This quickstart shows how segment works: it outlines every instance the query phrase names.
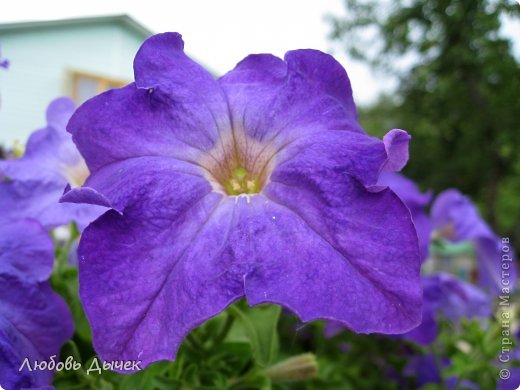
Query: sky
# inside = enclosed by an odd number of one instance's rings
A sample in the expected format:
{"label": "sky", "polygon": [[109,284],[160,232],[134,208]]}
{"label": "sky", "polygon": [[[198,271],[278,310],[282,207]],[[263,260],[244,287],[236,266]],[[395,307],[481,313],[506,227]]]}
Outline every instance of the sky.
{"label": "sky", "polygon": [[325,15],[332,14],[338,15],[344,13],[343,0],[200,0],[182,1],[178,0],[162,1],[153,0],[69,1],[58,0],[32,1],[23,0],[15,1],[3,0],[0,6],[0,23],[20,21],[56,19],[126,13],[154,32],[177,31],[183,35],[187,52],[217,74],[222,74],[233,68],[242,58],[251,53],[272,53],[282,57],[287,50],[302,48],[318,49],[333,54],[347,70],[352,82],[355,100],[359,104],[365,104],[373,101],[382,90],[390,90],[394,84],[389,78],[372,74],[366,65],[351,60],[344,55],[340,47],[328,39],[330,28]]}
{"label": "sky", "polygon": [[[354,61],[346,56],[338,45],[329,40],[330,26],[326,19],[326,15],[341,15],[345,12],[342,0],[172,0],[168,1],[148,0],[94,0],[84,1],[58,0],[32,1],[24,0],[12,1],[2,0],[0,7],[0,23],[19,21],[56,19],[124,13],[128,14],[154,32],[177,31],[183,35],[187,52],[217,74],[222,74],[233,68],[238,61],[250,53],[271,53],[281,56],[288,50],[302,48],[314,48],[333,54],[345,67],[351,79],[356,104],[367,104],[374,101],[381,92],[391,91],[396,85],[396,81],[387,75],[375,74],[364,64]],[[520,37],[520,23],[505,23],[506,35]],[[516,40],[515,53],[520,54],[520,38]]]}

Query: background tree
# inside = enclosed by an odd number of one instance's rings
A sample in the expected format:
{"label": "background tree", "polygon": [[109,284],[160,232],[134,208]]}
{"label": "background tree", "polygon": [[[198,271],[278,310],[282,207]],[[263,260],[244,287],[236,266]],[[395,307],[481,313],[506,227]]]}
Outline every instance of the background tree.
{"label": "background tree", "polygon": [[413,136],[411,147],[412,159],[405,172],[421,184],[438,192],[449,187],[458,188],[477,201],[488,221],[501,232],[516,237],[515,242],[520,242],[520,81],[520,66],[513,54],[511,42],[500,34],[501,22],[505,16],[516,18],[520,15],[520,6],[513,1],[465,0],[394,0],[387,2],[346,0],[346,16],[331,18],[333,38],[341,42],[351,55],[399,78],[399,87],[395,94],[383,97],[374,106],[360,110],[360,118],[367,131],[381,131],[393,126],[408,129]]}

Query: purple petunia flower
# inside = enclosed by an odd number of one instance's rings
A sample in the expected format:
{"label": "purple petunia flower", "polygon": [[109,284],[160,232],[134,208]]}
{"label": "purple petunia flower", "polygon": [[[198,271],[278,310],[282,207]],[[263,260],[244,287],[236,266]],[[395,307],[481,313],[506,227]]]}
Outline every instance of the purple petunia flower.
{"label": "purple petunia flower", "polygon": [[425,210],[432,199],[431,192],[421,193],[415,183],[401,174],[393,172],[383,172],[379,179],[378,184],[387,186],[396,193],[409,209],[415,226],[417,231],[421,253],[421,258],[423,262],[428,258],[430,239],[432,230],[431,221]]}
{"label": "purple petunia flower", "polygon": [[157,360],[172,359],[187,333],[243,296],[252,306],[266,302],[283,305],[305,321],[321,318],[336,320],[357,332],[404,333],[419,324],[421,315],[420,257],[417,238],[408,210],[392,191],[376,185],[381,171],[400,169],[407,161],[409,136],[403,130],[392,130],[383,141],[367,136],[359,126],[348,77],[342,67],[330,56],[315,50],[289,51],[283,60],[268,54],[248,56],[232,71],[217,80],[185,55],[180,34],[166,33],[149,38],[139,50],[134,63],[135,83],[102,94],[81,105],[67,126],[91,173],[83,188],[70,190],[62,200],[98,204],[113,208],[85,229],[79,247],[80,296],[92,327],[95,350],[104,360],[139,359],[146,365]]}
{"label": "purple petunia flower", "polygon": [[472,318],[487,318],[491,316],[492,312],[492,305],[488,296],[480,289],[451,275],[443,273],[422,277],[423,287],[423,319],[421,325],[400,337],[410,340],[423,345],[431,344],[437,337],[438,331],[437,322],[439,315],[453,322],[459,321],[461,317]]}
{"label": "purple petunia flower", "polygon": [[502,280],[503,266],[503,255],[507,255],[511,261],[506,262],[509,282],[507,287],[512,289],[516,281],[516,268],[512,249],[507,248],[508,252],[505,252],[502,242],[481,217],[476,207],[469,198],[454,189],[444,191],[438,195],[433,204],[431,214],[434,227],[440,236],[454,242],[470,241],[474,243],[477,257],[478,269],[478,284],[490,293],[496,295],[500,293],[503,286]]}
{"label": "purple petunia flower", "polygon": [[78,187],[84,182],[89,173],[85,163],[65,129],[67,123],[74,110],[74,103],[69,98],[60,98],[52,101],[47,110],[47,127],[33,133],[29,140],[23,157],[19,159],[0,160],[0,176],[8,177],[11,181],[0,187],[0,208],[10,210],[9,216],[15,220],[26,218],[35,218],[46,227],[50,229],[76,220],[80,230],[106,210],[100,206],[84,205],[60,204],[59,200],[66,186]]}
{"label": "purple petunia flower", "polygon": [[23,361],[27,358],[32,364],[36,361],[48,360],[54,355],[58,356],[62,344],[73,335],[73,323],[71,315],[65,303],[51,288],[47,280],[52,272],[54,248],[52,240],[46,231],[36,221],[24,220],[19,222],[0,223],[0,385],[7,390],[32,387],[49,384],[52,380],[53,372],[36,370],[30,371],[26,367],[20,371]]}

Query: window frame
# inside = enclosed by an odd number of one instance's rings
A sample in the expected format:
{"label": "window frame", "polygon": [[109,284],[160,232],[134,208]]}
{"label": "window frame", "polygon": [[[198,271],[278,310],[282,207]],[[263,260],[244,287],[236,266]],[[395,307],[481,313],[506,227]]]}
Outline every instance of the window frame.
{"label": "window frame", "polygon": [[119,88],[124,86],[130,83],[130,82],[122,79],[114,78],[88,72],[72,70],[73,71],[69,71],[71,83],[70,86],[70,90],[72,99],[77,103],[79,103],[78,101],[79,93],[78,88],[80,79],[89,79],[95,81],[97,85],[96,92],[98,94],[112,88]]}

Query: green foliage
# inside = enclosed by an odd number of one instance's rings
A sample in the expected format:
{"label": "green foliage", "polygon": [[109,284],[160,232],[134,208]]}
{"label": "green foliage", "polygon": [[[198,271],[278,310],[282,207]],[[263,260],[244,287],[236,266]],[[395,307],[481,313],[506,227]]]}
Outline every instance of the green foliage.
{"label": "green foliage", "polygon": [[495,362],[501,347],[500,339],[496,331],[499,326],[498,322],[494,321],[491,323],[489,328],[482,327],[478,321],[472,321],[466,320],[462,322],[461,329],[457,332],[454,331],[449,323],[443,323],[444,329],[441,329],[441,337],[437,340],[437,344],[442,348],[441,353],[446,356],[450,356],[451,362],[450,366],[445,367],[442,374],[445,379],[452,377],[458,378],[459,383],[465,380],[475,383],[479,383],[482,388],[495,388],[499,369],[492,363]]}
{"label": "green foliage", "polygon": [[279,343],[277,330],[277,326],[281,311],[280,306],[270,305],[265,305],[253,308],[248,307],[244,310],[240,310],[237,305],[230,307],[229,312],[241,321],[241,327],[246,335],[252,347],[253,356],[258,364],[264,367],[269,365],[277,354]]}
{"label": "green foliage", "polygon": [[78,298],[78,293],[79,289],[77,268],[71,265],[68,258],[71,248],[72,243],[79,238],[79,232],[75,224],[73,223],[69,225],[70,235],[66,243],[62,245],[55,239],[56,244],[54,272],[51,278],[51,282],[53,289],[61,295],[66,301],[72,313],[75,325],[75,333],[82,343],[91,344],[91,331],[81,304]]}
{"label": "green foliage", "polygon": [[517,227],[520,214],[517,200],[520,196],[520,169],[518,163],[518,151],[520,147],[520,132],[518,128],[518,114],[520,110],[520,66],[511,49],[511,42],[500,35],[501,20],[506,15],[516,19],[520,13],[520,7],[513,1],[463,0],[360,1],[346,0],[346,16],[332,19],[333,37],[339,40],[351,54],[378,68],[398,76],[400,81],[398,90],[391,97],[384,97],[372,107],[361,110],[359,119],[367,129],[378,135],[392,127],[405,128],[412,134],[411,159],[406,173],[422,185],[438,192],[453,186],[474,198],[483,208],[487,221],[519,243],[520,233]]}

